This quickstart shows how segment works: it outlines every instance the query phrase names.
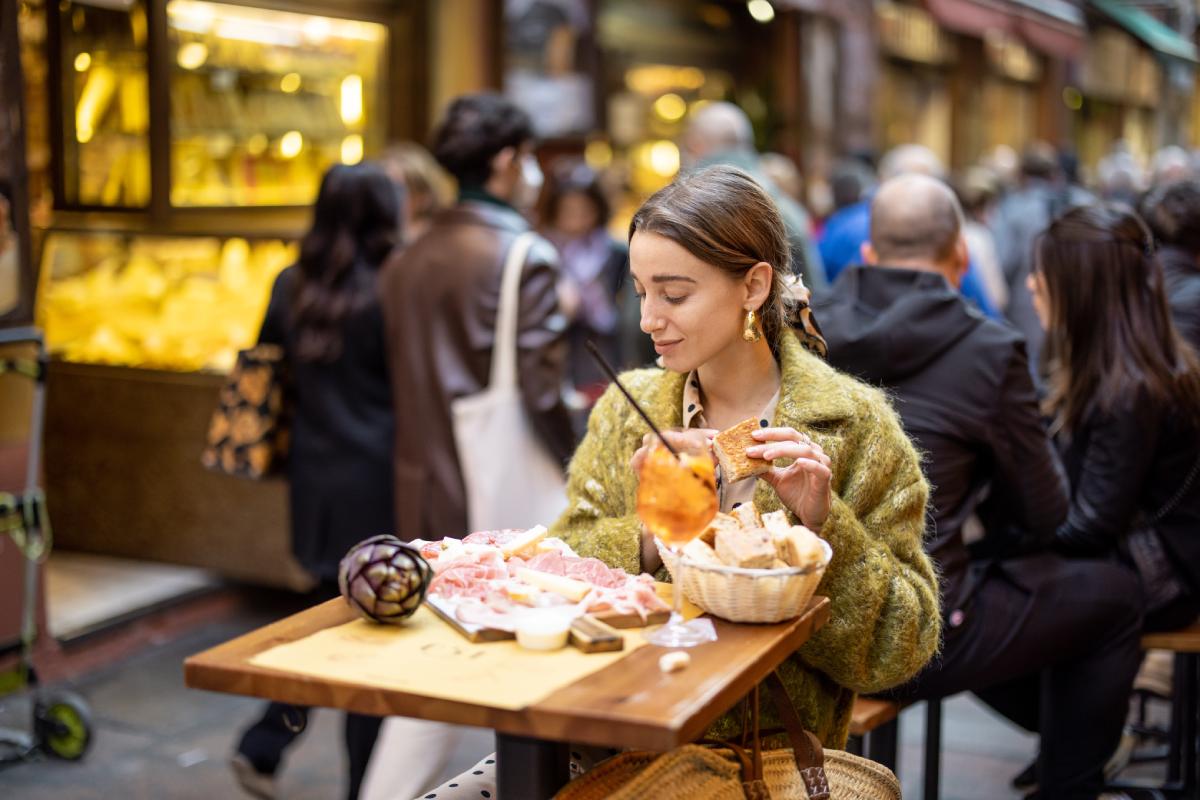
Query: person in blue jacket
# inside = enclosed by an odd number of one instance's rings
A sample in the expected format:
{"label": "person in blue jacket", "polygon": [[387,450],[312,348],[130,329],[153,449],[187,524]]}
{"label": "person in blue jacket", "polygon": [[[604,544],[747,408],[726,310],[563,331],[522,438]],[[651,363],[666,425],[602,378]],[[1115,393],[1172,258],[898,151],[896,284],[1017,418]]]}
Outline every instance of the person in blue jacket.
{"label": "person in blue jacket", "polygon": [[[869,239],[872,192],[859,201],[836,212],[827,221],[819,248],[827,279],[831,285],[842,270],[849,266],[862,263],[862,247]],[[945,173],[942,163],[932,151],[920,145],[910,144],[897,146],[883,157],[880,168],[881,182],[905,173],[916,173],[942,179]],[[969,258],[968,267],[959,288],[960,293],[989,317],[995,319],[1001,317],[996,303],[989,297],[973,258]]]}

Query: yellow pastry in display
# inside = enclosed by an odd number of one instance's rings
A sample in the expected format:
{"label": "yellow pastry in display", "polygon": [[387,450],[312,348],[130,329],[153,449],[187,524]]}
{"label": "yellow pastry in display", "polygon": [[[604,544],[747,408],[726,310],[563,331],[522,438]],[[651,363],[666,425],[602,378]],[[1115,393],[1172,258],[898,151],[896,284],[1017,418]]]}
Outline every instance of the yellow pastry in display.
{"label": "yellow pastry in display", "polygon": [[[187,371],[204,370],[229,371],[239,350],[253,345],[276,275],[296,258],[296,245],[278,240],[251,242],[236,237],[223,241],[210,238],[151,238],[123,241],[118,237],[92,237],[55,234],[47,244],[38,314],[51,352],[71,361]],[[95,263],[93,268],[80,272],[80,264]]]}

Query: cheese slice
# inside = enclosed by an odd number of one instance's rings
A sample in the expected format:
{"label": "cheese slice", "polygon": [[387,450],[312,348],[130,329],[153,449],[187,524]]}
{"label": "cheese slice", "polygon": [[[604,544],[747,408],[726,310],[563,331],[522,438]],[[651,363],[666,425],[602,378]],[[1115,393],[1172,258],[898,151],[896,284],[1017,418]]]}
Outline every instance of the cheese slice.
{"label": "cheese slice", "polygon": [[504,585],[505,591],[508,597],[514,602],[531,606],[536,605],[536,597],[541,594],[540,590],[526,582],[518,580],[509,580]]}
{"label": "cheese slice", "polygon": [[515,576],[520,580],[534,587],[561,595],[574,602],[580,602],[593,588],[591,584],[574,579],[526,568],[518,568]]}
{"label": "cheese slice", "polygon": [[532,555],[535,551],[536,545],[547,537],[548,531],[544,526],[539,525],[525,531],[508,543],[500,548],[505,559],[515,555],[527,554]]}

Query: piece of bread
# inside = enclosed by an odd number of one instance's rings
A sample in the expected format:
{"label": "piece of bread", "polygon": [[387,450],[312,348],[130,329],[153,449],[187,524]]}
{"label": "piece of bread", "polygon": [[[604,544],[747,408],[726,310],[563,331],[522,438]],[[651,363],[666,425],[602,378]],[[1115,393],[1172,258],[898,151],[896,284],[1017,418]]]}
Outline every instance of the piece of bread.
{"label": "piece of bread", "polygon": [[699,539],[709,546],[715,546],[715,539],[718,532],[722,530],[735,530],[743,527],[740,521],[735,516],[721,512],[718,512],[709,526],[700,536]]}
{"label": "piece of bread", "polygon": [[763,519],[752,502],[748,502],[739,505],[732,509],[731,515],[736,519],[740,527],[747,528],[758,528],[763,526]]}
{"label": "piece of bread", "polygon": [[724,562],[719,557],[713,547],[698,538],[688,543],[682,550],[682,555],[691,562],[700,565],[708,565],[723,566]]}
{"label": "piece of bread", "polygon": [[792,526],[788,518],[787,512],[782,509],[762,515],[762,526],[774,535],[778,535],[789,530]]}
{"label": "piece of bread", "polygon": [[726,485],[767,472],[772,468],[772,462],[763,459],[748,457],[745,452],[747,448],[760,443],[752,438],[751,433],[760,427],[760,419],[750,418],[718,434],[714,440],[713,448],[722,472],[722,477]]}
{"label": "piece of bread", "polygon": [[757,528],[734,531],[721,531],[716,538],[716,553],[725,564],[743,568],[771,568],[777,556],[777,552],[773,538],[765,529]]}
{"label": "piece of bread", "polygon": [[820,538],[803,526],[793,526],[786,530],[773,535],[773,540],[776,547],[778,556],[790,566],[795,567],[807,567],[819,563],[824,556],[824,550]]}

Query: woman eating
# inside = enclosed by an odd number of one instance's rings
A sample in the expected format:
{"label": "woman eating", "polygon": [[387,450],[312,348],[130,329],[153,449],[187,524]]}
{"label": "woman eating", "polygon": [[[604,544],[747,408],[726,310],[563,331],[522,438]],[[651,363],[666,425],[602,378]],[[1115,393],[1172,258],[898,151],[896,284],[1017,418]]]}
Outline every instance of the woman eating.
{"label": "woman eating", "polygon": [[[832,600],[831,620],[779,668],[804,725],[831,748],[845,745],[854,694],[877,692],[907,681],[934,655],[940,638],[939,598],[935,569],[923,549],[927,488],[918,457],[883,394],[829,367],[822,359],[825,344],[793,284],[787,235],[777,208],[757,182],[736,168],[715,166],[684,177],[652,196],[635,215],[630,226],[630,271],[641,305],[641,329],[652,338],[663,368],[627,372],[620,379],[671,442],[708,444],[716,433],[753,416],[762,422],[748,455],[774,462],[768,473],[726,485],[717,476],[721,511],[752,500],[761,512],[785,510],[792,524],[803,524],[829,542],[834,554],[817,592]],[[661,565],[653,539],[644,532],[636,511],[638,469],[652,443],[647,426],[614,386],[609,388],[592,411],[586,436],[569,466],[568,509],[551,530],[583,556],[593,556],[631,573],[658,571]],[[716,725],[715,735],[735,733],[729,714]],[[764,721],[774,725],[774,715],[767,705]]]}

